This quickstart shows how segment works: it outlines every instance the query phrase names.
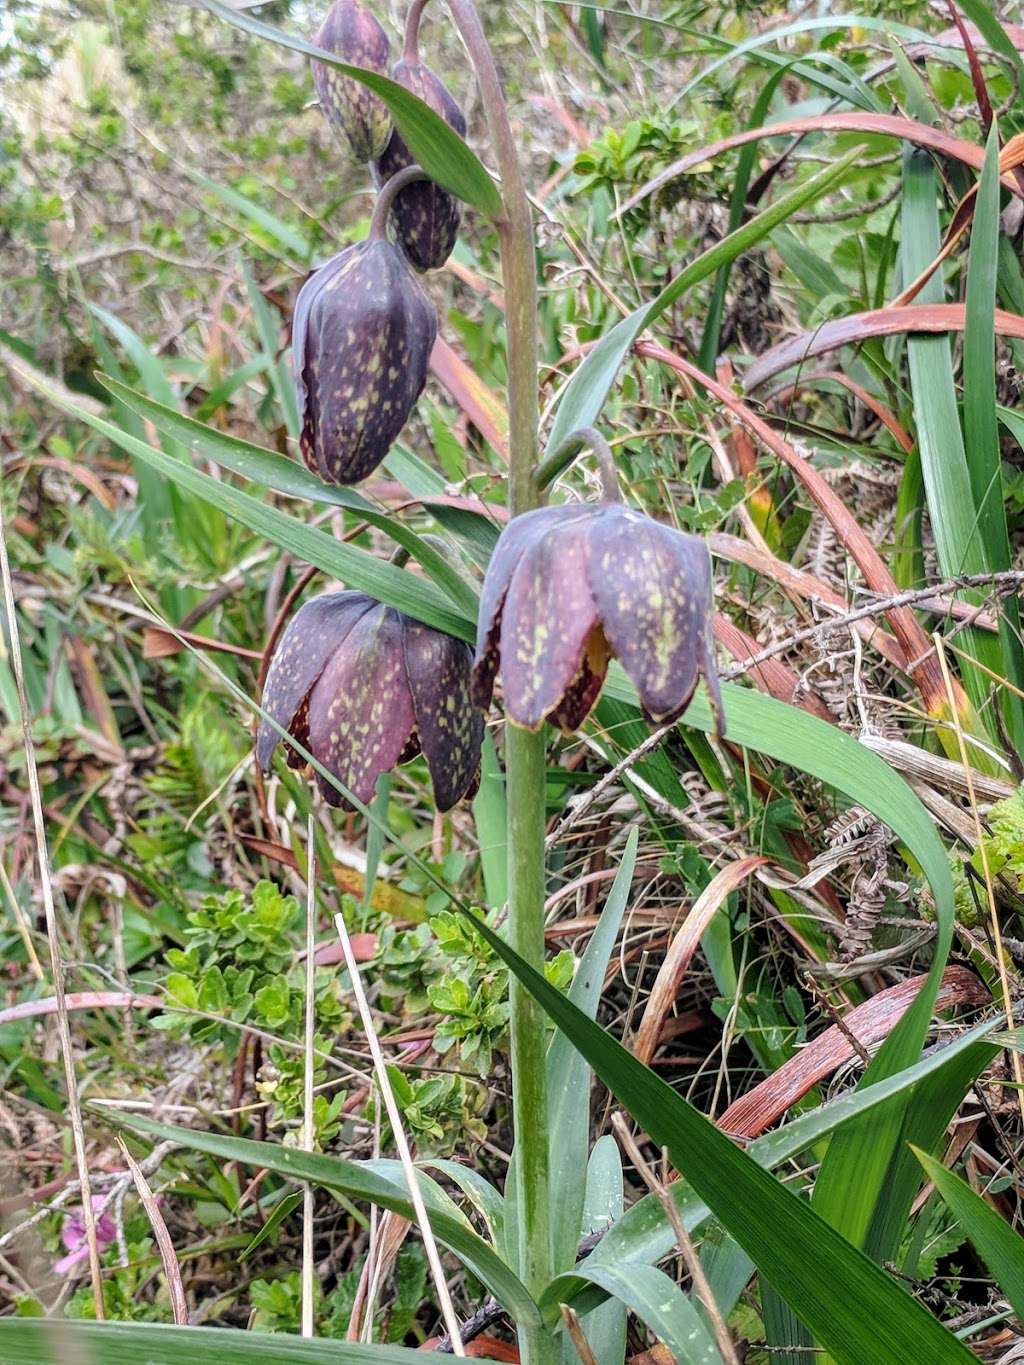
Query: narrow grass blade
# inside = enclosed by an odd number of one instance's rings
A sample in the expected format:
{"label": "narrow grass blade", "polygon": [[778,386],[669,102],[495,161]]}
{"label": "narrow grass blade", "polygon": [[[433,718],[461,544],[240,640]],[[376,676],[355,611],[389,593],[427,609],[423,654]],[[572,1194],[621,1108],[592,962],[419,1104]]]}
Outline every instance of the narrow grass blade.
{"label": "narrow grass blade", "polygon": [[552,1301],[557,1302],[562,1291],[580,1278],[589,1280],[624,1305],[649,1328],[674,1356],[679,1365],[721,1365],[721,1356],[704,1322],[692,1302],[666,1274],[655,1267],[635,1263],[618,1267],[607,1265],[584,1266],[576,1276],[567,1275],[553,1280],[549,1291]]}
{"label": "narrow grass blade", "polygon": [[422,1365],[422,1353],[411,1349],[380,1344],[362,1345],[324,1339],[304,1339],[286,1334],[267,1334],[227,1328],[181,1327],[168,1324],[75,1322],[7,1317],[0,1322],[0,1357],[6,1365],[137,1365],[194,1365],[202,1359],[216,1360],[219,1365]]}
{"label": "narrow grass blade", "polygon": [[[135,1132],[176,1142],[193,1150],[272,1171],[296,1181],[306,1181],[343,1192],[351,1198],[365,1200],[412,1220],[414,1213],[398,1163],[361,1163],[273,1144],[153,1122],[138,1115],[117,1114],[116,1123]],[[427,1176],[420,1172],[420,1184],[433,1231],[438,1240],[454,1252],[520,1322],[537,1321],[537,1307],[523,1285],[487,1241],[480,1237]],[[380,1175],[381,1168],[395,1170],[395,1179]]]}
{"label": "narrow grass blade", "polygon": [[914,1154],[945,1203],[958,1220],[1018,1316],[1024,1319],[1024,1239],[960,1177],[925,1152],[914,1147]]}

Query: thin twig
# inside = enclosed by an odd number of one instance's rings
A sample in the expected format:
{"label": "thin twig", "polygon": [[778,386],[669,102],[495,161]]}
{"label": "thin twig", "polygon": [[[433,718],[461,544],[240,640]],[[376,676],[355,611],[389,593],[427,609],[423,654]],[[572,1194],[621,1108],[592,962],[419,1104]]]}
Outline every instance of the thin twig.
{"label": "thin twig", "polygon": [[65,998],[63,968],[60,952],[56,914],[47,848],[42,799],[31,729],[13,587],[2,507],[0,507],[0,568],[10,644],[10,663],[15,680],[33,817],[36,848],[57,1011],[58,1032],[64,1067],[68,1109],[72,1128],[76,1166],[82,1194],[82,1216],[89,1256],[90,1273],[96,1319],[102,1320],[105,1316],[96,1221],[93,1209],[84,1131],[79,1100],[69,1019]]}
{"label": "thin twig", "polygon": [[158,1204],[142,1170],[125,1145],[120,1135],[118,1141],[122,1154],[127,1164],[143,1207],[148,1217],[158,1247],[167,1281],[174,1323],[183,1326],[188,1325],[189,1319],[186,1299],[179,1266],[173,1243]]}
{"label": "thin twig", "polygon": [[739,1365],[739,1360],[728,1328],[719,1310],[702,1264],[674,1199],[644,1159],[624,1117],[619,1111],[612,1115],[612,1125],[641,1178],[661,1204],[675,1236],[695,1290],[709,1317],[720,1354],[726,1365]]}
{"label": "thin twig", "polygon": [[[316,894],[315,817],[311,808],[307,825],[307,893],[306,916],[304,1053],[304,1083],[302,1149],[311,1153],[314,1149],[314,1125],[315,947]],[[312,1184],[306,1181],[303,1188],[302,1268],[301,1273],[301,1336],[314,1337],[314,1240],[313,1236],[314,1196]]]}
{"label": "thin twig", "polygon": [[343,916],[337,912],[334,919],[364,1031],[373,1059],[375,1071],[421,1234],[444,1321],[454,1354],[461,1357],[465,1355],[459,1327],[432,1230],[429,1221],[385,1061]]}

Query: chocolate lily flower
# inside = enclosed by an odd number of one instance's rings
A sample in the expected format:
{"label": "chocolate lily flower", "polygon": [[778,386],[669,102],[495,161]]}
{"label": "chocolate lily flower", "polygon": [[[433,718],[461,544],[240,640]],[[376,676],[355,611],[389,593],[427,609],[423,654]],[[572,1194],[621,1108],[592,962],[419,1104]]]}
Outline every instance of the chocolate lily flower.
{"label": "chocolate lily flower", "polygon": [[[313,60],[311,64],[319,104],[331,125],[345,137],[358,161],[369,162],[382,153],[388,142],[392,129],[390,113],[382,101],[366,86],[321,61]],[[336,0],[314,38],[315,44],[351,65],[369,69],[383,75],[387,73],[390,54],[390,43],[387,34],[373,14],[357,0]]]}
{"label": "chocolate lily flower", "polygon": [[[391,213],[397,239],[408,258],[419,271],[441,268],[453,250],[461,221],[461,205],[453,195],[433,181],[423,179],[404,188],[396,197]],[[426,0],[413,0],[406,13],[406,28],[402,58],[391,70],[391,78],[423,101],[464,140],[467,130],[465,116],[443,81],[419,56],[418,32]],[[411,152],[396,128],[373,167],[381,181],[385,181],[415,161]]]}
{"label": "chocolate lily flower", "polygon": [[[320,596],[305,603],[290,622],[273,657],[263,692],[262,708],[364,804],[372,800],[379,775],[424,753],[438,809],[446,811],[477,788],[484,721],[469,700],[471,650],[465,643],[421,623],[356,591],[343,591]],[[257,733],[256,757],[265,772],[281,736],[264,718]],[[317,773],[319,789],[329,805],[346,806],[343,797]],[[306,760],[289,747],[288,763],[301,768]]]}
{"label": "chocolate lily flower", "polygon": [[[301,288],[293,317],[293,358],[297,399],[302,422],[300,446],[306,465],[328,483],[354,484],[368,476],[383,459],[405,424],[424,387],[437,328],[437,316],[397,246],[385,239],[384,228],[396,181],[381,192],[367,239],[340,252],[314,273]],[[396,180],[407,183],[421,174],[415,167]]]}
{"label": "chocolate lily flower", "polygon": [[514,724],[535,731],[548,719],[568,734],[579,728],[596,702],[612,656],[617,657],[637,689],[644,713],[651,722],[664,723],[680,716],[692,698],[699,675],[705,679],[718,718],[722,712],[710,636],[712,592],[710,560],[705,543],[614,502],[546,507],[515,518],[501,534],[484,581],[472,682],[473,701],[482,708],[489,703],[500,666],[506,715]]}

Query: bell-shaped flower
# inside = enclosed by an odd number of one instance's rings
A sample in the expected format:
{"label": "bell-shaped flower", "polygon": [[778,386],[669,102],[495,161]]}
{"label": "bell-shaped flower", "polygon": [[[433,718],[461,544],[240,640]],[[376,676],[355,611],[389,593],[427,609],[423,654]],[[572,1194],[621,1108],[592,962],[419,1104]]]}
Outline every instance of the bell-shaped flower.
{"label": "bell-shaped flower", "polygon": [[482,708],[489,703],[500,668],[506,716],[515,724],[536,731],[547,719],[567,733],[578,729],[598,699],[610,658],[616,656],[636,687],[646,718],[658,724],[679,718],[691,699],[699,677],[703,675],[721,728],[720,696],[711,642],[712,579],[709,553],[702,539],[674,530],[616,502],[549,506],[514,518],[500,536],[484,580],[472,681],[472,700]]}
{"label": "bell-shaped flower", "polygon": [[[437,807],[444,812],[477,787],[484,722],[471,703],[469,693],[471,650],[467,644],[417,621],[359,592],[343,591],[320,596],[305,603],[290,622],[273,657],[264,688],[262,706],[275,723],[289,733],[362,804],[370,802],[380,775],[422,753],[427,762]],[[265,772],[281,735],[265,718],[257,732],[256,753]],[[345,806],[343,796],[318,773],[318,786],[329,805]],[[290,747],[289,765],[301,768],[306,759]]]}
{"label": "bell-shaped flower", "polygon": [[367,477],[385,457],[406,422],[425,385],[430,355],[437,333],[437,316],[397,246],[382,237],[383,223],[366,240],[344,249],[320,268],[304,284],[298,296],[293,319],[293,355],[297,401],[302,423],[300,448],[308,468],[328,483],[353,484]]}

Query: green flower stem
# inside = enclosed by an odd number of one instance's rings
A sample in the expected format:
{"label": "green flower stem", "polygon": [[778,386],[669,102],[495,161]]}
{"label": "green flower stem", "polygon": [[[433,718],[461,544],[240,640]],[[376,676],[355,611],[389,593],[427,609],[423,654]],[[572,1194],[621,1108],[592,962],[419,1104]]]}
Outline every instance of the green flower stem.
{"label": "green flower stem", "polygon": [[606,501],[621,501],[621,492],[613,453],[607,439],[593,427],[585,427],[571,433],[556,448],[535,470],[534,480],[538,490],[544,490],[573,463],[577,455],[589,448],[597,457],[602,487],[602,495]]}
{"label": "green flower stem", "polygon": [[[538,421],[537,283],[532,215],[498,73],[472,0],[449,0],[449,7],[474,64],[501,182],[502,216],[498,223],[505,293],[510,434],[509,501],[513,517],[536,507],[541,499],[535,480]],[[553,1277],[550,1219],[548,1111],[546,1072],[546,1031],[543,1013],[517,980],[510,985],[512,1071],[520,1278],[537,1298]],[[506,749],[510,944],[536,970],[543,971],[545,741],[543,732],[535,734],[506,726]],[[547,1365],[560,1359],[560,1344],[549,1331],[519,1327],[519,1342],[522,1365]]]}
{"label": "green flower stem", "polygon": [[375,203],[368,232],[368,239],[384,240],[386,236],[388,219],[393,203],[399,192],[409,184],[429,178],[420,166],[415,163],[399,171],[385,182],[379,191]]}

